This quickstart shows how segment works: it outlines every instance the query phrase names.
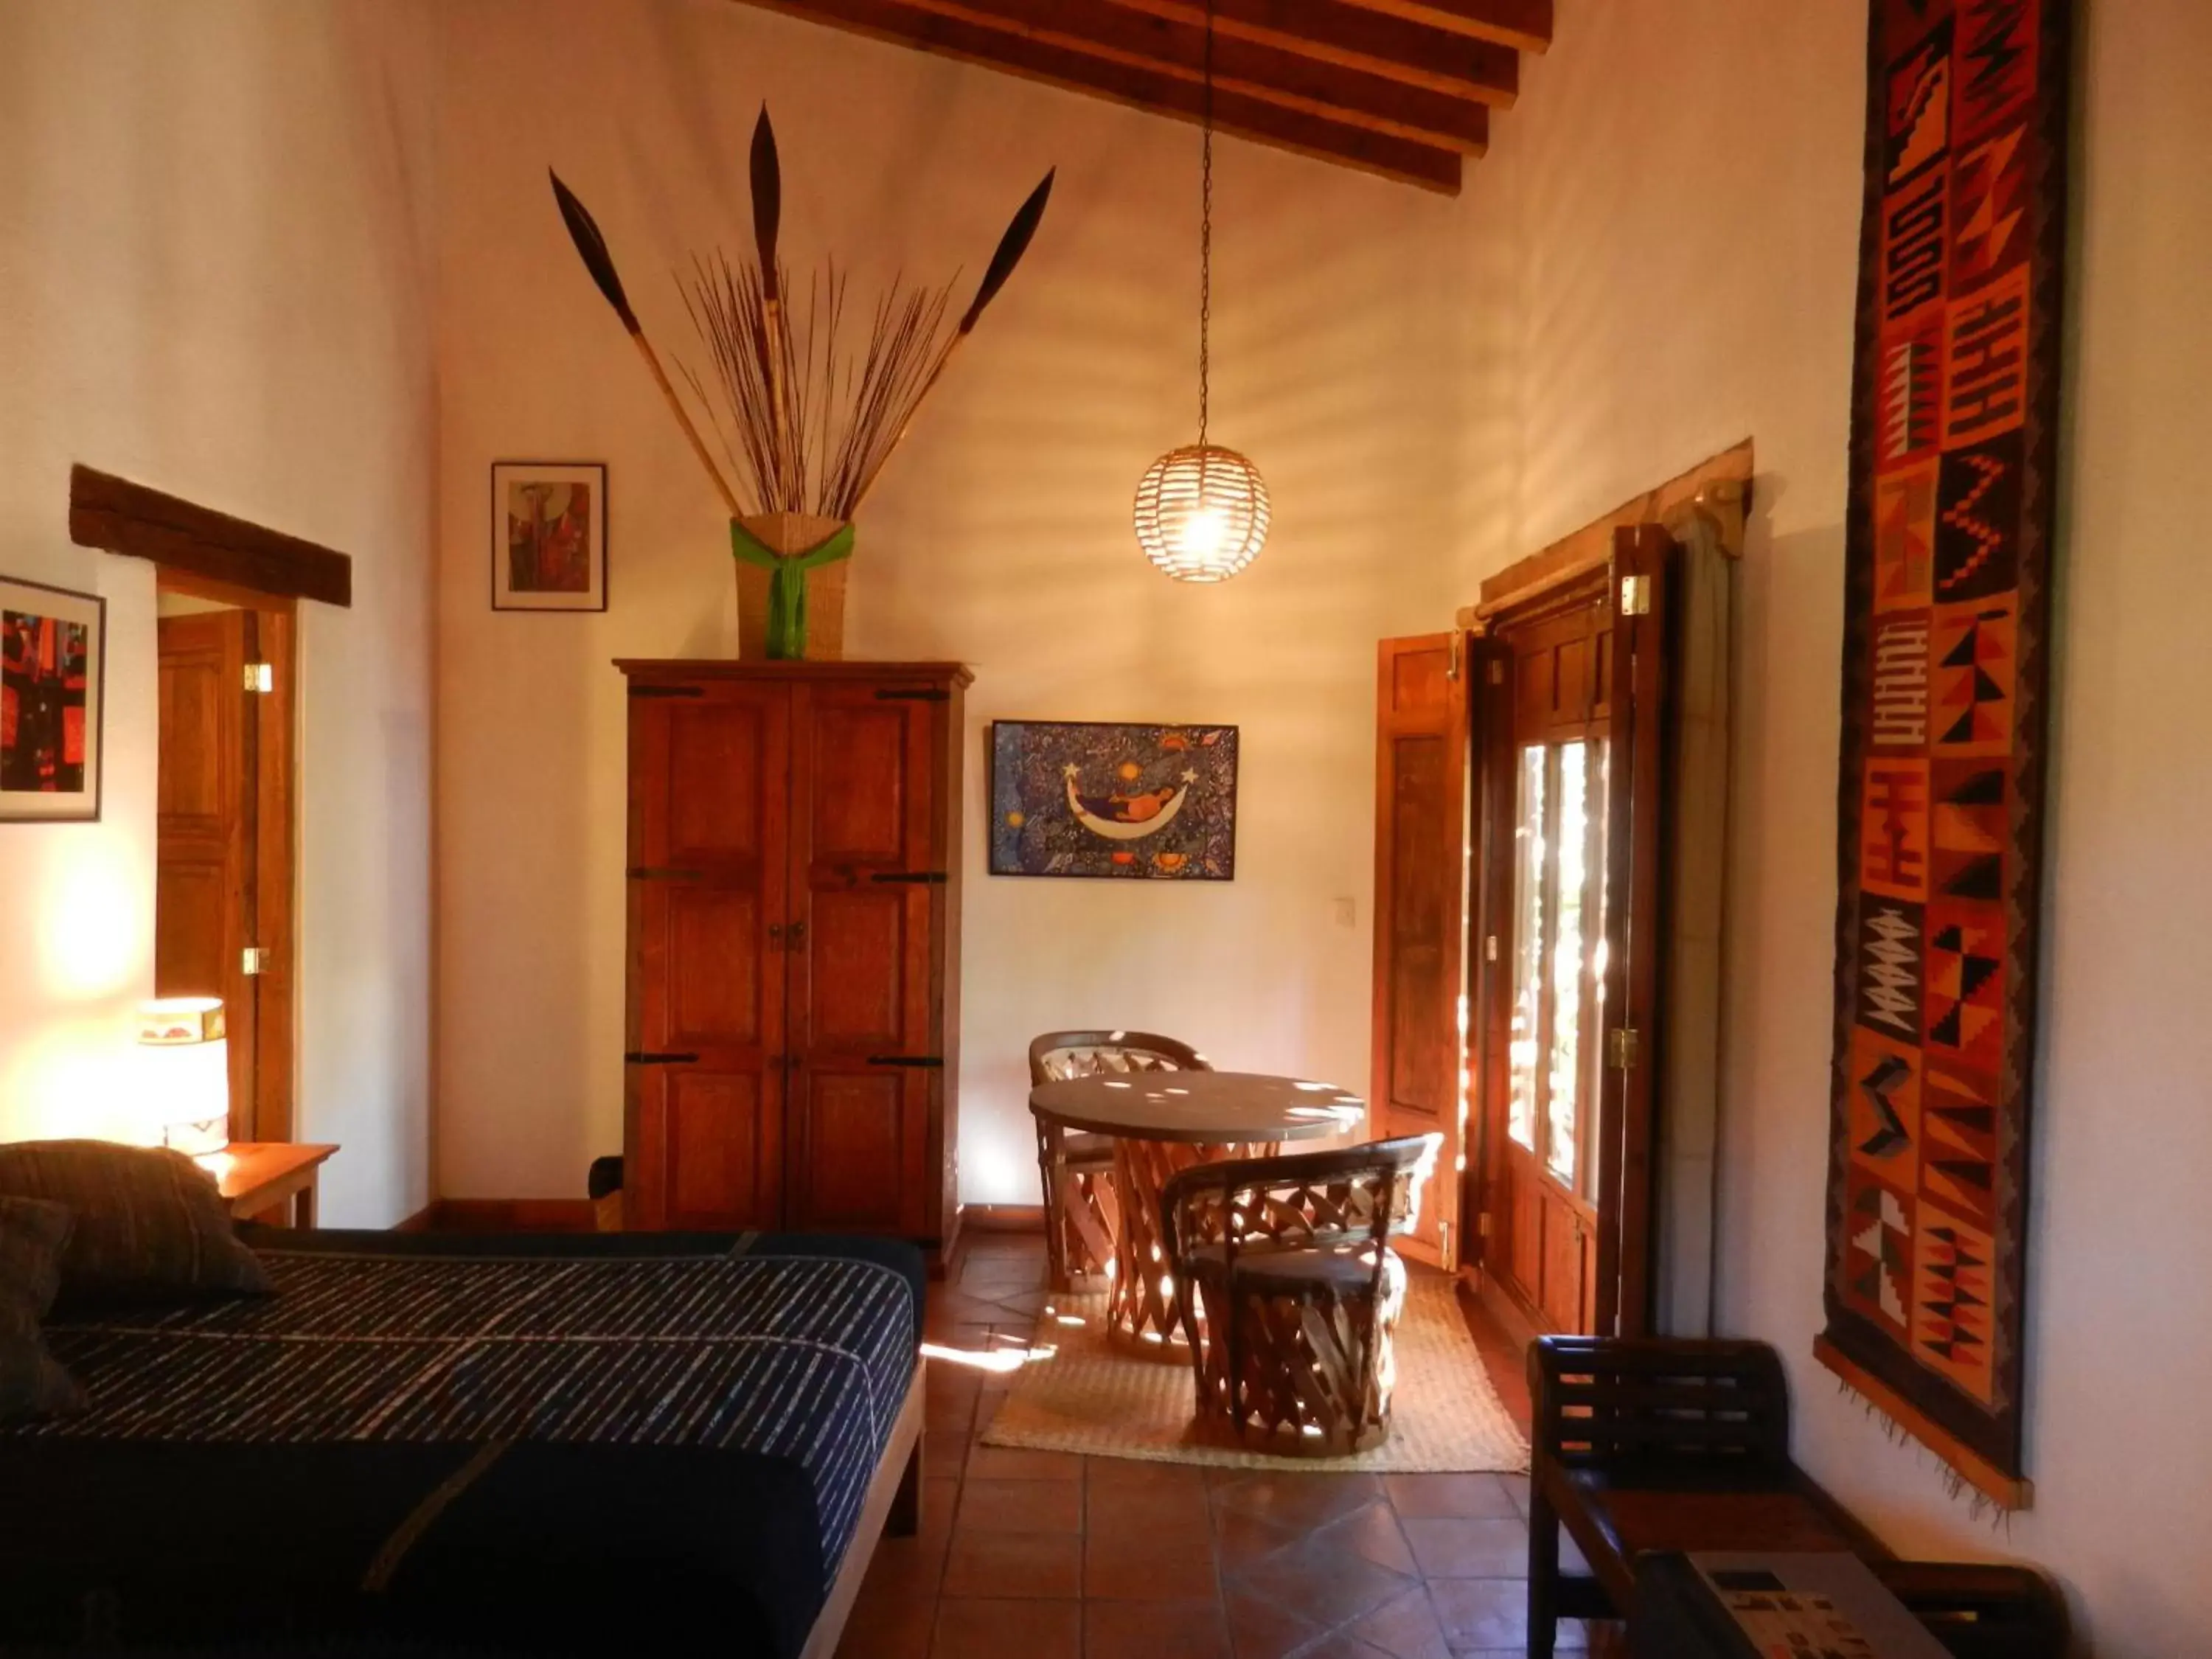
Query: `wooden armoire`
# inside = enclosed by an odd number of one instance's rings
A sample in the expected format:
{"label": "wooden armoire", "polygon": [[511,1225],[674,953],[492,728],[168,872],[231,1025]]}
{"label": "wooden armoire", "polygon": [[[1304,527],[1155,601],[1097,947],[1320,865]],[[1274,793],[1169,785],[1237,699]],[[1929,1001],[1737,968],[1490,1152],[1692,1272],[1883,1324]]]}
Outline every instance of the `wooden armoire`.
{"label": "wooden armoire", "polygon": [[894,1235],[940,1253],[956,1231],[957,961],[963,696],[969,671],[954,663],[623,660],[629,704],[628,951],[624,1193],[627,1224],[647,1229],[784,1229]]}

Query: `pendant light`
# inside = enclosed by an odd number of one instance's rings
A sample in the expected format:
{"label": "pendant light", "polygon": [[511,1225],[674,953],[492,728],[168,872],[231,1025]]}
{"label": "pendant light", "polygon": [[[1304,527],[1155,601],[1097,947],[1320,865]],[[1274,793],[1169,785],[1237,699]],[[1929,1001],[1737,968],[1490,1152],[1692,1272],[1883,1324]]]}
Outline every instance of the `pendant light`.
{"label": "pendant light", "polygon": [[1176,580],[1221,582],[1242,572],[1262,550],[1270,521],[1267,487],[1253,463],[1235,450],[1208,443],[1213,123],[1213,3],[1208,0],[1204,17],[1198,441],[1166,453],[1148,469],[1139,484],[1134,504],[1134,526],[1139,544],[1152,563]]}

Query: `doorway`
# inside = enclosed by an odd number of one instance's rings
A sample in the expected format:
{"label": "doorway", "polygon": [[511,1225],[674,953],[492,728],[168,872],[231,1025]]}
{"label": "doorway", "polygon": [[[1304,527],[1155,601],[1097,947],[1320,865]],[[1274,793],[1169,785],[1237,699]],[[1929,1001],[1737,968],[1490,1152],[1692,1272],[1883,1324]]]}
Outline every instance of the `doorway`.
{"label": "doorway", "polygon": [[1528,1331],[1637,1335],[1649,1328],[1652,1194],[1652,1086],[1656,1042],[1669,537],[1656,524],[1618,531],[1606,556],[1543,586],[1474,629],[1382,643],[1378,742],[1375,1110],[1378,1133],[1441,1130],[1454,1180],[1414,1240],[1472,1278],[1510,1326]]}
{"label": "doorway", "polygon": [[283,1142],[294,1139],[295,1069],[295,602],[161,566],[156,578],[159,704],[155,975],[158,996],[220,996],[224,1004],[229,1065],[229,1136],[234,1142]]}

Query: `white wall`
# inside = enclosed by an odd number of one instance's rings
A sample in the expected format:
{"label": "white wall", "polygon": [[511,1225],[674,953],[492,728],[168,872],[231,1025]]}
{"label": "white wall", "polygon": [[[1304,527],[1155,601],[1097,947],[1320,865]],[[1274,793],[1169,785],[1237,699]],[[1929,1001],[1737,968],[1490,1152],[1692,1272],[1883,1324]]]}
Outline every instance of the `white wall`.
{"label": "white wall", "polygon": [[201,0],[188,8],[161,0],[13,0],[0,16],[0,573],[104,593],[109,599],[105,815],[98,826],[0,825],[0,905],[10,942],[0,954],[0,1138],[91,1133],[143,1139],[146,1116],[128,1085],[129,1009],[151,989],[155,696],[153,570],[149,564],[71,547],[65,521],[70,464],[79,460],[344,550],[355,557],[355,608],[302,607],[301,1135],[344,1144],[326,1173],[325,1213],[332,1222],[386,1224],[427,1198],[428,524],[432,474],[428,168],[435,85],[434,14],[421,0]]}
{"label": "white wall", "polygon": [[1510,500],[1463,544],[1468,580],[1748,433],[1758,441],[1759,501],[1743,572],[1725,1093],[1722,1317],[1727,1328],[1776,1342],[1791,1367],[1802,1460],[1899,1548],[1936,1555],[2019,1555],[2062,1575],[2100,1655],[2148,1659],[2212,1651],[2212,1588],[2197,1542],[2212,1525],[2212,1316],[2204,1268],[2212,1259],[2212,1025],[2202,1012],[2212,890],[2203,857],[2212,769],[2198,714],[2212,694],[2212,659],[2196,642],[2202,538],[2195,533],[2212,343],[2200,275],[2212,258],[2212,117],[2202,95],[2212,13],[2197,0],[2086,5],[2074,338],[2057,587],[2044,1028],[2033,1179],[2028,1449],[2036,1506],[2002,1532],[1972,1521],[1924,1455],[1893,1446],[1809,1356],[1821,1309],[1845,476],[1862,137],[1865,0],[1620,0],[1561,9],[1559,37],[1475,178],[1464,222],[1484,293],[1510,293],[1512,320],[1480,340],[1471,402],[1511,408],[1470,438]]}
{"label": "white wall", "polygon": [[[611,657],[735,653],[733,579],[720,510],[617,326],[575,262],[544,183],[550,162],[596,211],[649,331],[666,348],[691,341],[667,270],[689,248],[747,239],[744,149],[761,100],[771,101],[784,161],[786,254],[801,269],[822,252],[974,281],[1011,211],[1048,164],[1060,173],[1042,233],[861,514],[848,641],[854,656],[964,659],[977,671],[969,705],[961,1189],[970,1201],[1036,1200],[1024,1054],[1030,1035],[1054,1026],[1129,1024],[1184,1034],[1224,1062],[1365,1080],[1375,640],[1446,618],[1459,384],[1436,349],[1465,305],[1449,202],[1227,140],[1218,154],[1214,436],[1251,453],[1273,486],[1275,532],[1254,570],[1216,592],[1174,586],[1145,565],[1127,525],[1141,471],[1194,425],[1197,136],[1192,128],[714,0],[629,7],[471,0],[446,8],[439,679],[439,1179],[449,1195],[580,1195],[587,1159],[621,1145],[624,696]],[[1231,721],[1243,726],[1239,873],[1217,886],[990,879],[982,871],[982,727],[994,716]],[[605,459],[611,467],[612,609],[602,617],[494,614],[488,609],[489,464],[524,458]]]}

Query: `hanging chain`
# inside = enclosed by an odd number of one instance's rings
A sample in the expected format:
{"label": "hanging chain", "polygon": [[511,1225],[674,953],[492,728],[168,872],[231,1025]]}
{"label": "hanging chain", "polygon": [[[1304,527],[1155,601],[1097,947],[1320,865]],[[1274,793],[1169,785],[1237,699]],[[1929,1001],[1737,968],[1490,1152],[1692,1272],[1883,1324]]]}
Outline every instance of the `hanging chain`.
{"label": "hanging chain", "polygon": [[1207,0],[1205,8],[1203,52],[1200,272],[1199,364],[1200,394],[1199,443],[1202,450],[1206,443],[1209,411],[1211,254],[1214,109],[1213,64],[1214,34],[1214,0]]}

